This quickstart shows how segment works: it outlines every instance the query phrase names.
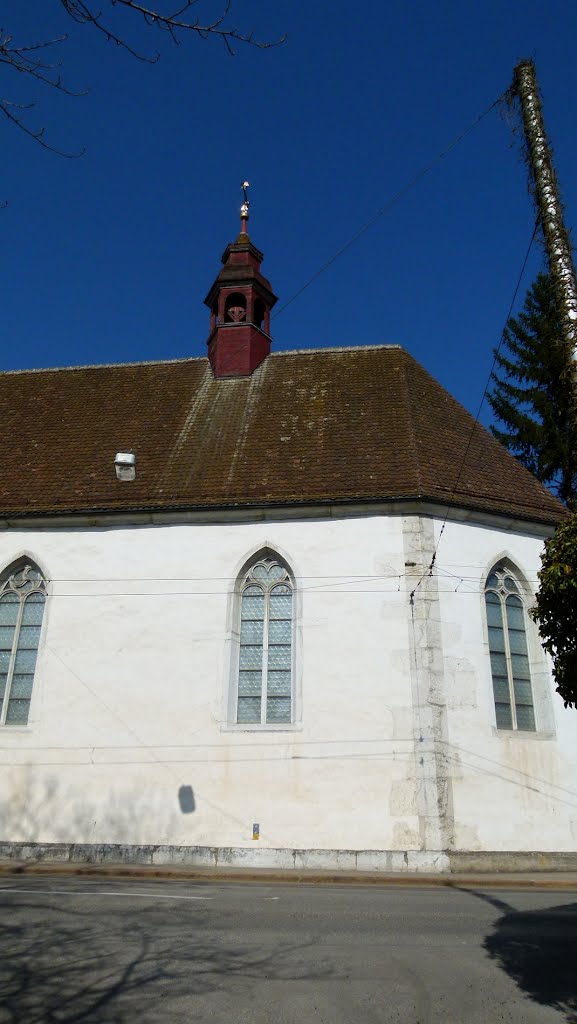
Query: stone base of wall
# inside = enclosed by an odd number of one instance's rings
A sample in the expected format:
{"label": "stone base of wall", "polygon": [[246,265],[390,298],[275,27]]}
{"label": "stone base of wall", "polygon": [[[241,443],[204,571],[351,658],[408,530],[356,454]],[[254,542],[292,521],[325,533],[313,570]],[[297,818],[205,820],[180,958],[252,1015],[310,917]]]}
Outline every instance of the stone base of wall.
{"label": "stone base of wall", "polygon": [[67,844],[0,842],[0,860],[52,864],[137,865],[174,866],[218,869],[245,868],[287,871],[342,871],[440,874],[482,872],[568,871],[577,870],[577,853],[511,852],[453,852],[287,849],[228,847],[199,847],[163,845]]}
{"label": "stone base of wall", "polygon": [[524,872],[550,872],[577,871],[577,852],[540,852],[536,851],[520,852],[513,851],[497,852],[459,852],[449,852],[450,872],[455,873],[501,872],[505,873]]}

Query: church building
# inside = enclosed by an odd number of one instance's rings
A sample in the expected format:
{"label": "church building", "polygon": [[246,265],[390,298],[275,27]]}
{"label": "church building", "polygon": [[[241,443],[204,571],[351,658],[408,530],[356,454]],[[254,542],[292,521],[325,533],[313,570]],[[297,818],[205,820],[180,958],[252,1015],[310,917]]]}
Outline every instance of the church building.
{"label": "church building", "polygon": [[0,373],[2,472],[0,534],[0,856],[20,859],[432,872],[568,867],[577,863],[577,712],[564,709],[530,615],[543,542],[567,513],[563,506],[399,345],[311,348],[274,352],[270,315],[277,298],[261,269],[263,255],[249,238],[245,204],[239,236],[224,251],[221,269],[205,299],[210,314],[206,358]]}

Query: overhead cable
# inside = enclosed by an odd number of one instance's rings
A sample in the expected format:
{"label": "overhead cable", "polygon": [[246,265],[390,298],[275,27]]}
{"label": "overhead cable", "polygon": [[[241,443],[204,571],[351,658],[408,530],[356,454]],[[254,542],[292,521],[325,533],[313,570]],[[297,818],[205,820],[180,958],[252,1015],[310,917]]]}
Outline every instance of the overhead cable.
{"label": "overhead cable", "polygon": [[413,176],[408,182],[389,198],[383,206],[376,210],[369,220],[364,224],[302,285],[272,316],[274,320],[280,315],[331,266],[367,231],[405,195],[417,184],[451,151],[470,134],[473,129],[490,113],[500,104],[507,94],[508,90],[502,94],[487,108],[480,114],[442,150]]}

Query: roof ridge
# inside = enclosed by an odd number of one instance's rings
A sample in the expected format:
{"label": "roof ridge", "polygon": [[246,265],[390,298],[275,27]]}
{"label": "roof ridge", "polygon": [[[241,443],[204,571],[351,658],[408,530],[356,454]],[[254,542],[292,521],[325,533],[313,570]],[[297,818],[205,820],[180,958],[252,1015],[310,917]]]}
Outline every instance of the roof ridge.
{"label": "roof ridge", "polygon": [[[169,359],[157,359],[126,361],[103,363],[73,364],[74,365],[38,367],[0,370],[0,375],[10,375],[40,373],[56,373],[65,371],[159,365],[169,365],[202,361],[207,361],[207,356],[192,356]],[[306,348],[272,351],[267,358],[301,354],[349,353],[359,351],[387,349],[395,349],[404,351],[402,346],[397,344],[369,344],[365,345],[337,346],[327,346],[320,348]]]}
{"label": "roof ridge", "polygon": [[382,343],[384,344],[364,344],[345,346],[327,346],[320,348],[305,348],[271,351],[267,358],[298,354],[315,354],[352,352],[373,350],[394,349],[404,351],[403,346],[396,343],[390,344]]}
{"label": "roof ridge", "polygon": [[182,357],[171,359],[156,359],[122,362],[87,364],[78,364],[63,366],[37,367],[6,370],[0,370],[0,376],[35,373],[47,373],[78,370],[128,367],[154,365],[171,365],[181,363],[186,363],[200,361],[208,361],[206,356],[197,356],[195,357]]}

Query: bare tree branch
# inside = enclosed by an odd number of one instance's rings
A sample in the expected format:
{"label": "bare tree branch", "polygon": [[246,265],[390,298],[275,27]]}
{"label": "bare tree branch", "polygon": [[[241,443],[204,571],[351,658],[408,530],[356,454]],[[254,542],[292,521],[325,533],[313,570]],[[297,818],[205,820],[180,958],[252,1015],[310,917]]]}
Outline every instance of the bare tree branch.
{"label": "bare tree branch", "polygon": [[79,151],[75,153],[66,152],[48,143],[44,138],[44,128],[34,130],[28,127],[21,114],[16,112],[32,109],[37,104],[16,104],[10,101],[4,99],[0,99],[0,112],[4,114],[6,118],[41,146],[46,149],[59,155],[69,159],[74,159],[83,155],[85,151],[84,147]]}
{"label": "bare tree branch", "polygon": [[[167,0],[156,0],[154,6],[134,0],[109,0],[109,7],[128,10],[141,16],[146,25],[153,26],[169,35],[174,43],[180,43],[179,33],[192,32],[205,39],[212,35],[218,38],[225,44],[229,53],[234,54],[233,45],[237,43],[250,45],[260,49],[268,49],[285,41],[286,35],[272,41],[257,40],[253,31],[246,33],[226,24],[232,5],[232,0],[223,0],[224,6],[220,14],[212,21],[204,22],[199,18],[190,18],[189,14],[201,0],[187,0],[174,10],[171,10],[172,4],[167,4]],[[79,24],[91,24],[102,32],[109,40],[126,49],[135,57],[152,62],[158,59],[158,53],[150,56],[139,52],[104,19],[102,10],[97,10],[92,2],[85,0],[59,0],[68,15]]]}
{"label": "bare tree branch", "polygon": [[[194,16],[202,0],[183,0],[174,8],[174,0],[102,0],[98,7],[93,0],[58,0],[67,15],[78,25],[90,25],[104,36],[107,41],[125,50],[135,59],[154,64],[160,57],[159,52],[143,53],[124,33],[114,20],[120,10],[134,14],[137,20],[166,34],[174,44],[179,45],[186,34],[193,34],[204,40],[213,37],[223,43],[229,54],[234,55],[236,45],[246,45],[265,50],[283,43],[286,36],[270,41],[255,38],[254,31],[243,32],[228,23],[233,0],[220,0],[224,5],[217,17],[206,21]],[[51,62],[49,52],[68,42],[68,35],[63,35],[23,45],[15,45],[12,35],[0,28],[0,70],[12,71],[39,82],[43,85],[70,96],[86,95],[86,90],[78,91],[69,87],[61,77],[62,58]],[[26,120],[26,112],[37,108],[37,101],[22,104],[0,97],[0,110],[9,121],[44,148],[68,157],[78,157],[85,151],[66,153],[47,142],[44,137],[44,128],[34,129]]]}
{"label": "bare tree branch", "polygon": [[[9,69],[38,81],[43,85],[72,96],[85,95],[69,88],[64,84],[58,70],[61,66],[62,61],[51,62],[44,58],[44,51],[56,46],[66,40],[67,36],[60,36],[47,40],[20,46],[14,45],[12,36],[0,29],[0,65],[4,65]],[[28,103],[19,103],[0,96],[0,112],[14,125],[44,148],[67,158],[77,158],[83,154],[84,149],[74,153],[67,152],[47,142],[44,137],[44,128],[34,129],[27,124],[25,112],[33,109],[38,105],[35,101]]]}

